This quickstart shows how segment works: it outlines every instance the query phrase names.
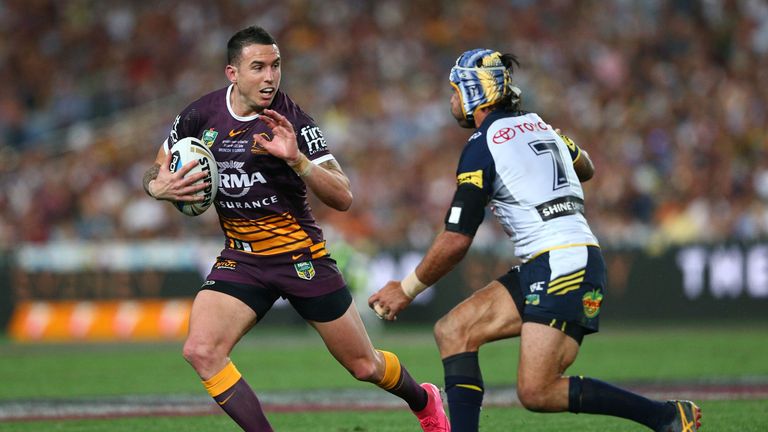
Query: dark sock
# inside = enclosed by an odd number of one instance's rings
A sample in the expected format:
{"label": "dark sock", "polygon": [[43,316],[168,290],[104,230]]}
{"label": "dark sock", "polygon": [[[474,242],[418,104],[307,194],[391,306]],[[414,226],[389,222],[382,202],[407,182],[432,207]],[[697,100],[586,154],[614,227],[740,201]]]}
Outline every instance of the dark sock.
{"label": "dark sock", "polygon": [[404,366],[399,361],[396,355],[390,352],[379,350],[385,358],[385,376],[377,385],[388,392],[401,398],[407,403],[412,411],[420,411],[424,409],[428,402],[428,394],[412,377]]}
{"label": "dark sock", "polygon": [[269,432],[273,431],[268,421],[265,416],[258,399],[255,393],[242,377],[231,389],[213,398],[231,418],[247,432]]}
{"label": "dark sock", "polygon": [[401,375],[397,385],[387,391],[401,398],[406,401],[412,411],[420,411],[424,409],[428,402],[428,394],[412,377],[404,366],[401,366]]}
{"label": "dark sock", "polygon": [[632,420],[655,430],[671,418],[670,414],[674,415],[673,408],[665,402],[655,401],[595,379],[580,377],[569,377],[569,411],[573,413],[584,413],[608,415]]}
{"label": "dark sock", "polygon": [[471,432],[477,431],[479,427],[479,419],[484,393],[484,385],[479,365],[478,352],[467,352],[449,356],[443,360],[445,379],[445,389],[448,400],[451,426],[451,430]]}
{"label": "dark sock", "polygon": [[225,368],[210,379],[203,382],[209,393],[222,409],[246,432],[272,432],[273,430],[266,418],[256,395],[231,362]]}

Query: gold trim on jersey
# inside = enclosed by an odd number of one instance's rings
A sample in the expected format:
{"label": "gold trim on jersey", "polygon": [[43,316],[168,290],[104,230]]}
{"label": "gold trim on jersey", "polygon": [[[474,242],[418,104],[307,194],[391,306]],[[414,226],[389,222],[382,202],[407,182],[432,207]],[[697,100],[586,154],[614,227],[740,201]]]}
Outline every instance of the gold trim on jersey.
{"label": "gold trim on jersey", "polygon": [[289,212],[285,212],[281,214],[267,216],[256,220],[247,219],[221,218],[222,227],[227,238],[227,247],[232,249],[239,250],[258,255],[273,255],[297,251],[303,249],[309,248],[312,258],[318,258],[327,255],[324,241],[315,244],[306,232]]}
{"label": "gold trim on jersey", "polygon": [[312,253],[311,258],[314,259],[320,258],[325,256],[328,255],[328,251],[325,247],[326,242],[322,240],[322,242],[314,244],[315,245],[310,246],[310,252]]}

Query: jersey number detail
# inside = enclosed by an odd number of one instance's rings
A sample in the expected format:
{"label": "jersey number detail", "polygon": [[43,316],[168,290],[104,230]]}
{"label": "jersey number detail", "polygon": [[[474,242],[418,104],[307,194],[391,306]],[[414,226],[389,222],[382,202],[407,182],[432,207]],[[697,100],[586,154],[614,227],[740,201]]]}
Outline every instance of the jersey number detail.
{"label": "jersey number detail", "polygon": [[536,141],[529,143],[529,145],[536,155],[542,156],[549,155],[553,161],[554,172],[553,191],[568,185],[567,172],[558,147],[556,141],[550,140],[544,141]]}

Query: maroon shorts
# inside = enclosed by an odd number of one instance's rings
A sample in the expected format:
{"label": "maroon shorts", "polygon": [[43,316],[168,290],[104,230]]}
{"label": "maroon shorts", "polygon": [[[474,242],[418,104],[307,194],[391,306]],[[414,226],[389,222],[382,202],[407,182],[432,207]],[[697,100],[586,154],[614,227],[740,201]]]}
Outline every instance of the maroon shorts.
{"label": "maroon shorts", "polygon": [[263,257],[255,257],[242,252],[225,249],[217,259],[202,288],[218,291],[236,297],[252,308],[257,314],[257,319],[261,319],[279,297],[287,298],[293,306],[305,319],[323,322],[334,320],[346,311],[352,300],[344,280],[333,259],[328,256],[316,259],[293,261],[291,254],[285,254]]}
{"label": "maroon shorts", "polygon": [[[254,286],[254,289],[262,289],[274,291],[280,296],[292,295],[298,297],[317,297],[338,290],[346,285],[342,275],[338,269],[334,260],[328,256],[312,260],[301,259],[297,261],[293,261],[290,254],[284,254],[261,257],[256,257],[243,252],[225,249],[218,258],[206,280],[225,281]],[[300,258],[306,258],[306,253]]]}

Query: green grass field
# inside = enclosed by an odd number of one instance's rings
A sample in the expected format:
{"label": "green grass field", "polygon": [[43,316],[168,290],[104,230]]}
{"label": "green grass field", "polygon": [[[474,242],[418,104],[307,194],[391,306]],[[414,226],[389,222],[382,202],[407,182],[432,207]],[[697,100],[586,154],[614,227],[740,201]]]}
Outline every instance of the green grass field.
{"label": "green grass field", "polygon": [[[590,376],[617,383],[640,383],[753,382],[768,383],[768,323],[748,325],[720,325],[605,328],[599,335],[588,337],[570,373]],[[65,400],[133,395],[205,395],[198,378],[181,357],[181,343],[147,344],[41,345],[21,345],[3,341],[0,346],[0,404],[22,400],[30,402],[58,399]],[[324,389],[369,389],[371,385],[356,382],[327,353],[318,337],[310,330],[288,331],[257,327],[236,349],[232,356],[239,369],[258,392]],[[202,415],[198,416],[141,417],[83,420],[16,421],[0,423],[0,431],[235,431],[240,430],[224,415]],[[418,427],[412,415],[404,410],[392,410],[321,412],[267,412],[277,431],[416,431]],[[534,414],[515,406],[484,408],[481,428],[488,431],[642,431],[647,429],[626,421],[600,416],[564,414]],[[405,329],[388,323],[383,330],[371,333],[376,347],[394,351],[417,379],[442,384],[442,367],[428,328]],[[768,431],[768,399],[740,400],[700,400],[704,413],[704,431]],[[496,342],[481,349],[480,356],[487,387],[514,385],[517,362],[517,340]]]}
{"label": "green grass field", "polygon": [[[194,432],[220,431],[236,432],[240,430],[229,418],[223,415],[188,417],[127,418],[107,420],[88,420],[17,422],[0,425],[0,430],[11,432],[44,431],[79,432],[123,432],[134,431],[151,432],[184,431]],[[537,414],[516,407],[512,408],[489,408],[482,411],[481,430],[488,431],[551,432],[560,431],[601,432],[641,432],[649,429],[622,420],[599,416],[565,414]],[[275,431],[354,432],[399,432],[420,430],[412,415],[403,411],[376,411],[367,413],[349,412],[278,413],[269,415]],[[706,423],[702,426],[701,431],[722,432],[764,432],[768,426],[767,401],[710,401],[702,404]]]}

